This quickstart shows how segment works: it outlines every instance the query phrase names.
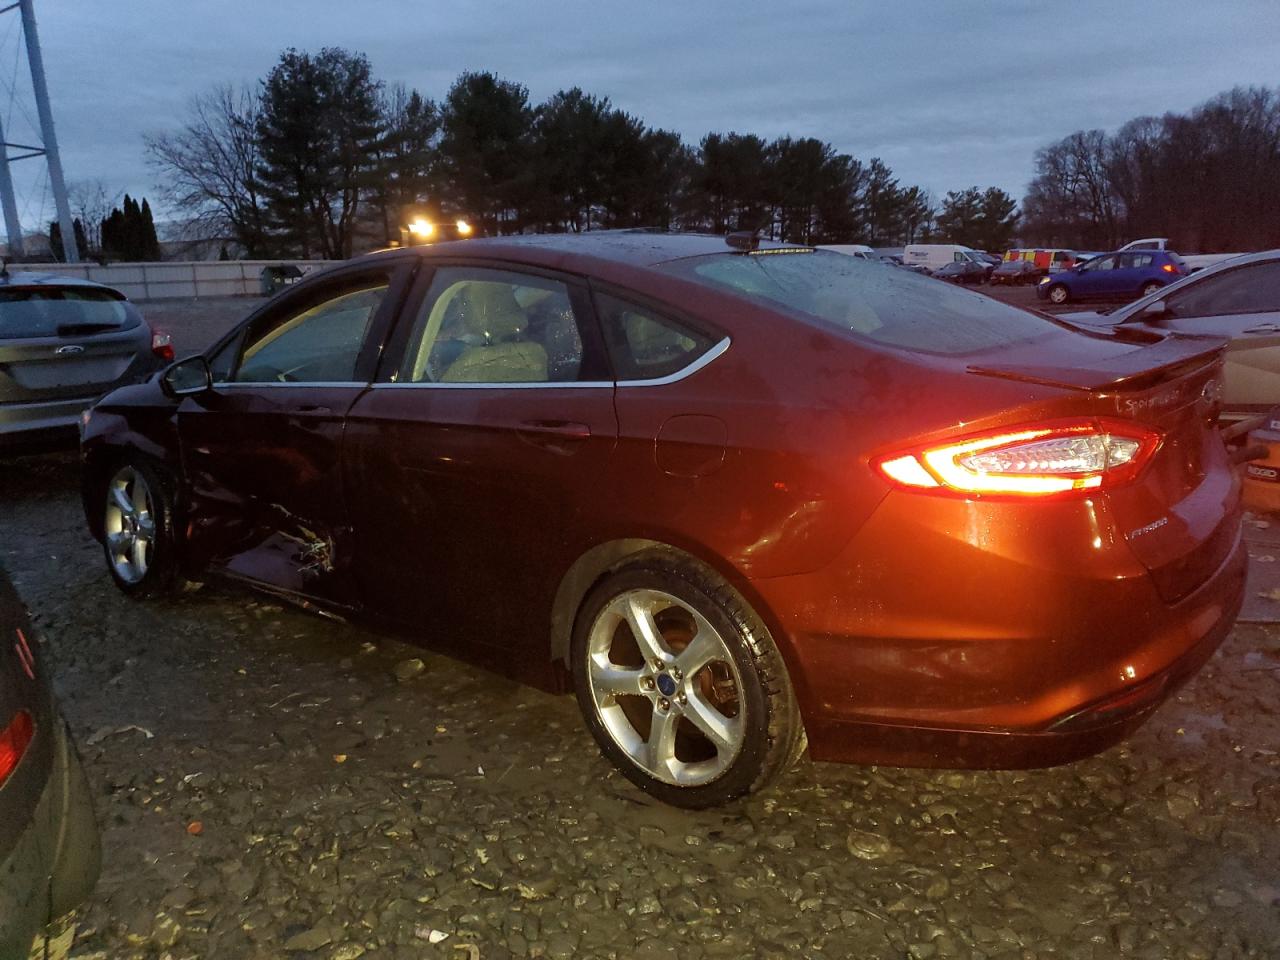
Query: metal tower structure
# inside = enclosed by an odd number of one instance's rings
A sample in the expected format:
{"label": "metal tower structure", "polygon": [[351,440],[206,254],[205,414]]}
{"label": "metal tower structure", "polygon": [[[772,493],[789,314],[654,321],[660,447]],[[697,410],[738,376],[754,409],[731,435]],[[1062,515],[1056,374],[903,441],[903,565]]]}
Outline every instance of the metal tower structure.
{"label": "metal tower structure", "polygon": [[[0,8],[0,15],[17,9],[20,13],[35,102],[39,119],[42,145],[38,146],[9,142],[0,123],[0,196],[10,253],[21,257],[25,251],[11,173],[10,163],[43,155],[47,165],[50,190],[54,199],[65,261],[69,263],[79,262],[78,252],[49,100],[42,55],[38,37],[32,0],[18,0]],[[10,155],[10,150],[18,151],[17,155]]]}

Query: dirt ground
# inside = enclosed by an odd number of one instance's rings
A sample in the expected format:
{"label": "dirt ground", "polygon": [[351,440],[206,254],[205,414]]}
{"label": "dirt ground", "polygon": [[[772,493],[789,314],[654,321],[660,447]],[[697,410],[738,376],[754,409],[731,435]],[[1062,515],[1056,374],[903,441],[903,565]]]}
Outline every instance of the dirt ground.
{"label": "dirt ground", "polygon": [[[710,813],[687,813],[656,805],[609,768],[583,728],[574,702],[526,689],[395,639],[295,610],[216,581],[172,600],[136,603],[116,592],[81,518],[75,457],[55,455],[8,462],[0,473],[0,554],[56,663],[58,694],[84,755],[106,841],[103,877],[82,915],[73,956],[88,958],[508,958],[792,958],[1046,960],[1275,958],[1280,940],[1280,632],[1266,625],[1239,625],[1211,663],[1128,743],[1069,767],[1027,772],[948,772],[804,763],[771,792]],[[145,305],[147,314],[193,350],[248,312],[256,300]]]}

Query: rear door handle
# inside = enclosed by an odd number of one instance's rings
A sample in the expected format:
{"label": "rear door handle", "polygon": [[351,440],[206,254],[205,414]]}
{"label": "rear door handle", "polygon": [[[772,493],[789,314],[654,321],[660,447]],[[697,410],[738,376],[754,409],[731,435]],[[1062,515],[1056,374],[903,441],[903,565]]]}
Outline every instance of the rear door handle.
{"label": "rear door handle", "polygon": [[528,443],[559,453],[566,454],[573,452],[574,447],[590,438],[591,432],[588,425],[578,422],[559,420],[530,420],[521,422],[517,428],[518,435]]}
{"label": "rear door handle", "polygon": [[319,404],[304,404],[296,408],[296,412],[300,414],[309,414],[328,415],[332,413],[331,407]]}

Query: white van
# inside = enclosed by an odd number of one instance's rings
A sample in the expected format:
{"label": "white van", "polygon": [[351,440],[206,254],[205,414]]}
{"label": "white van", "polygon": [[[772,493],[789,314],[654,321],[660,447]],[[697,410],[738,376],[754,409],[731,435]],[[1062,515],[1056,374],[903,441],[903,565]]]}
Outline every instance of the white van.
{"label": "white van", "polygon": [[880,258],[873,248],[867,245],[855,244],[836,244],[832,245],[820,245],[818,249],[828,250],[862,259],[879,262]]}
{"label": "white van", "polygon": [[908,266],[923,266],[932,271],[954,261],[972,260],[986,265],[974,249],[964,245],[948,244],[914,244],[905,246],[903,256],[904,264]]}

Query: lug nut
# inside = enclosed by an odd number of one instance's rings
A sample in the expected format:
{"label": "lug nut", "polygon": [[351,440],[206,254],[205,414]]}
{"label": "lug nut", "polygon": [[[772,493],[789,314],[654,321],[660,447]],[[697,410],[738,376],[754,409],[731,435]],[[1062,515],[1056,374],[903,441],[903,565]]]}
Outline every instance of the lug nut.
{"label": "lug nut", "polygon": [[654,689],[655,685],[653,678],[649,677],[645,677],[641,679],[642,690],[650,691]]}
{"label": "lug nut", "polygon": [[652,666],[655,671],[662,671],[665,666],[664,662],[660,659],[655,658],[652,662]]}
{"label": "lug nut", "polygon": [[669,710],[670,706],[670,701],[665,698],[661,698],[658,702],[658,706],[660,710],[665,711]]}
{"label": "lug nut", "polygon": [[672,667],[671,674],[674,679],[678,681],[682,680],[683,676],[682,671],[677,667]]}
{"label": "lug nut", "polygon": [[683,706],[687,704],[687,695],[681,691],[677,698],[678,703]]}

